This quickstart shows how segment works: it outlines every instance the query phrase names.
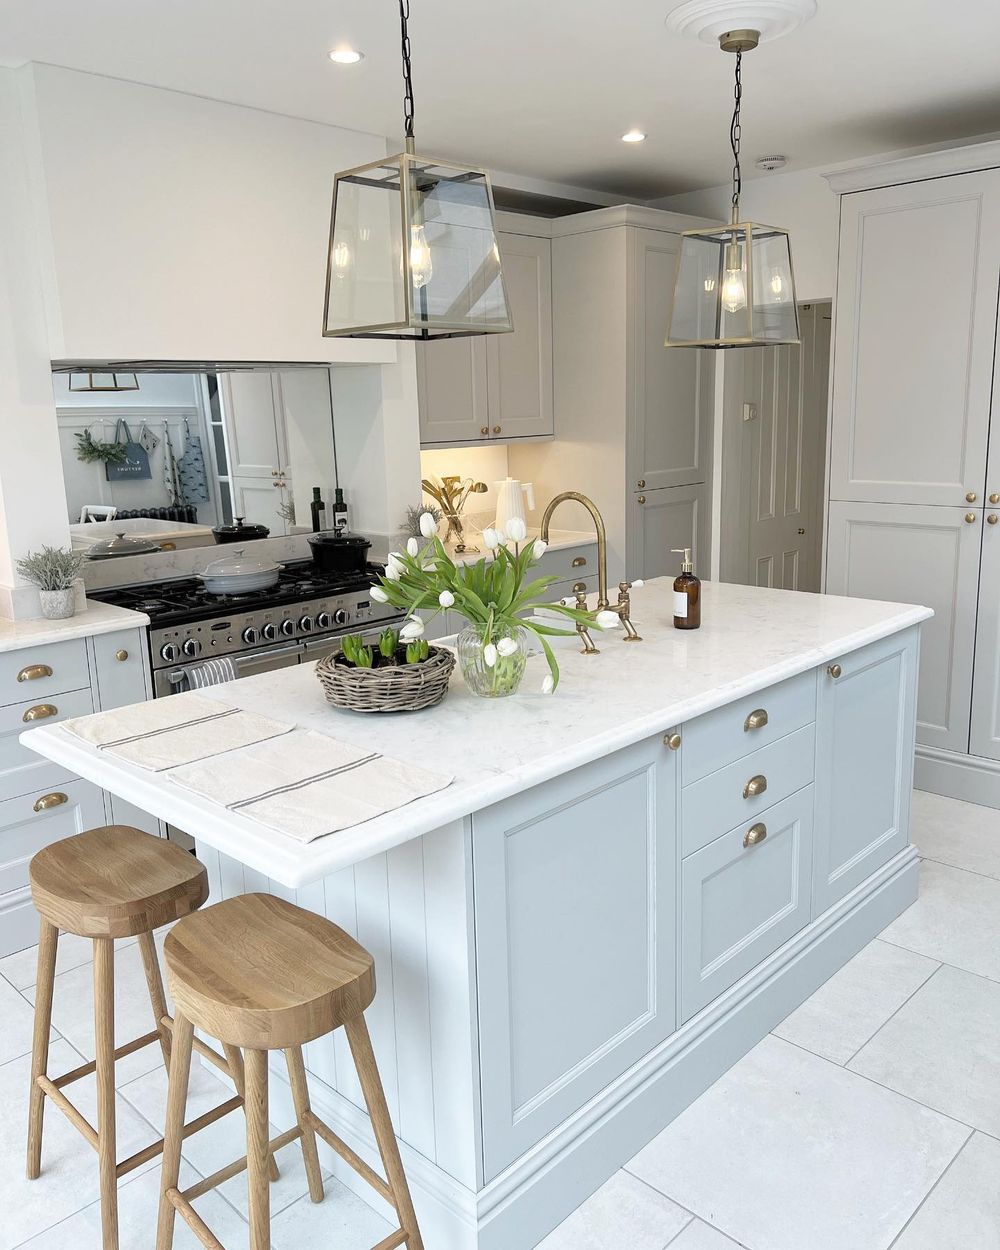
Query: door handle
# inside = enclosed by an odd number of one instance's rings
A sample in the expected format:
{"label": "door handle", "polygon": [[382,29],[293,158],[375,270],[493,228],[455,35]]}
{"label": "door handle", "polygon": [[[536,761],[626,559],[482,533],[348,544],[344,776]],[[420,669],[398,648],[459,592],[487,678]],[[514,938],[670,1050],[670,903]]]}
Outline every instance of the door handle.
{"label": "door handle", "polygon": [[745,834],[743,840],[743,847],[749,848],[762,842],[767,837],[767,832],[766,825],[762,823],[756,823]]}
{"label": "door handle", "polygon": [[53,671],[51,667],[45,664],[33,664],[21,669],[18,673],[16,680],[21,682],[53,676]]}
{"label": "door handle", "polygon": [[33,805],[33,811],[39,813],[64,804],[68,802],[69,798],[65,793],[59,792],[54,792],[42,796],[37,799]]}
{"label": "door handle", "polygon": [[758,774],[748,780],[743,790],[743,798],[747,799],[758,796],[767,790],[767,780],[764,775]]}
{"label": "door handle", "polygon": [[27,723],[52,717],[58,715],[58,710],[56,706],[51,704],[40,704],[27,709],[24,713],[22,719],[23,723]]}
{"label": "door handle", "polygon": [[745,732],[757,729],[768,725],[768,714],[765,709],[759,708],[751,712],[746,718],[744,725]]}

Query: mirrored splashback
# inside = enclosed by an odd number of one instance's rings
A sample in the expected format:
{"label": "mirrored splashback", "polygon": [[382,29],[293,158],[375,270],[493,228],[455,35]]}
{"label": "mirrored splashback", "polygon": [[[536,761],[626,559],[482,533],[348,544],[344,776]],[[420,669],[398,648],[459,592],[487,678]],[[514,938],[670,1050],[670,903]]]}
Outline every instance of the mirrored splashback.
{"label": "mirrored splashback", "polygon": [[[337,481],[335,442],[328,367],[306,369],[192,373],[140,372],[128,390],[86,389],[88,375],[54,373],[53,382],[68,515],[74,548],[100,560],[137,552],[139,542],[151,553],[246,539],[282,538],[310,532],[313,489],[319,487],[328,525]],[[122,533],[133,543],[130,547],[115,540]]]}

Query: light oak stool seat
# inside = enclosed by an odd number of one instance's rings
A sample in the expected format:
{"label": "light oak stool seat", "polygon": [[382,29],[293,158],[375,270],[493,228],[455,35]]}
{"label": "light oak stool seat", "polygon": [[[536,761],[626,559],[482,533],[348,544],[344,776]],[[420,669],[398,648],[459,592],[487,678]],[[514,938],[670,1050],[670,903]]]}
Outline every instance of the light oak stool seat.
{"label": "light oak stool seat", "polygon": [[[321,1202],[324,1192],[316,1141],[317,1134],[396,1210],[400,1226],[372,1250],[424,1250],[363,1012],[375,995],[375,964],[369,952],[332,922],[271,895],[249,894],[226,900],[181,920],[166,937],[164,955],[175,1014],[156,1250],[172,1249],[176,1212],[180,1212],[205,1247],[223,1249],[192,1206],[193,1200],[246,1169],[248,1176],[251,1250],[269,1250],[270,1214],[266,1169],[268,1154],[293,1141],[300,1140],[312,1201]],[[220,1040],[228,1051],[236,1046],[244,1049],[247,1155],[182,1192],[178,1190],[182,1125],[195,1027]],[[346,1031],[386,1175],[385,1181],[310,1109],[302,1046],[341,1027]],[[297,1121],[296,1127],[268,1142],[268,1050],[284,1049]]]}
{"label": "light oak stool seat", "polygon": [[[173,1020],[168,1014],[153,933],[159,927],[195,912],[208,898],[208,881],[205,866],[178,846],[134,828],[116,825],[93,829],[49,845],[34,856],[28,869],[32,895],[40,920],[27,1153],[27,1177],[35,1180],[40,1174],[45,1099],[53,1101],[99,1155],[103,1250],[118,1250],[117,1180],[162,1152],[162,1139],[119,1162],[116,1155],[115,1060],[158,1041],[165,1064],[169,1066]],[[49,1078],[47,1066],[59,931],[93,939],[94,956],[95,1060],[57,1077]],[[116,1048],[114,1038],[114,939],[137,936],[153,1014],[154,1030]],[[99,1126],[95,1129],[63,1092],[65,1086],[96,1072]],[[240,1095],[243,1081],[242,1062],[237,1049],[224,1057],[199,1042],[198,1049],[232,1078]],[[239,1095],[218,1106],[183,1128],[185,1136],[244,1105]],[[267,1163],[273,1177],[278,1173],[271,1158]]]}

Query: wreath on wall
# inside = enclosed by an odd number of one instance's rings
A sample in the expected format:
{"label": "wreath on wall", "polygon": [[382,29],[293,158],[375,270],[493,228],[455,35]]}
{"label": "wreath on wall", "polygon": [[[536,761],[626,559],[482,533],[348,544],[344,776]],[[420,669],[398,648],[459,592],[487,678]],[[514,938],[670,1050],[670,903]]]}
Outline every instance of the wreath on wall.
{"label": "wreath on wall", "polygon": [[75,434],[77,445],[77,458],[84,463],[100,462],[106,464],[121,465],[126,462],[128,453],[127,444],[117,441],[108,442],[95,440],[89,428],[82,432]]}

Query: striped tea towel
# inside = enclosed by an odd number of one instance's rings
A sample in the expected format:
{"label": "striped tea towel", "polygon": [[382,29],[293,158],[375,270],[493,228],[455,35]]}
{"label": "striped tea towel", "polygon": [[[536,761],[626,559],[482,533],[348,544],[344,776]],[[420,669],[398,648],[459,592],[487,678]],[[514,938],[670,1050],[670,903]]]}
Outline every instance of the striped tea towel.
{"label": "striped tea towel", "polygon": [[210,659],[187,670],[187,680],[190,689],[194,690],[230,682],[237,679],[236,669],[232,658],[227,656]]}
{"label": "striped tea towel", "polygon": [[298,729],[282,737],[253,745],[208,763],[195,763],[171,771],[171,779],[188,790],[253,819],[302,843],[357,825],[447,787],[454,778],[424,770],[342,742],[315,731]]}

